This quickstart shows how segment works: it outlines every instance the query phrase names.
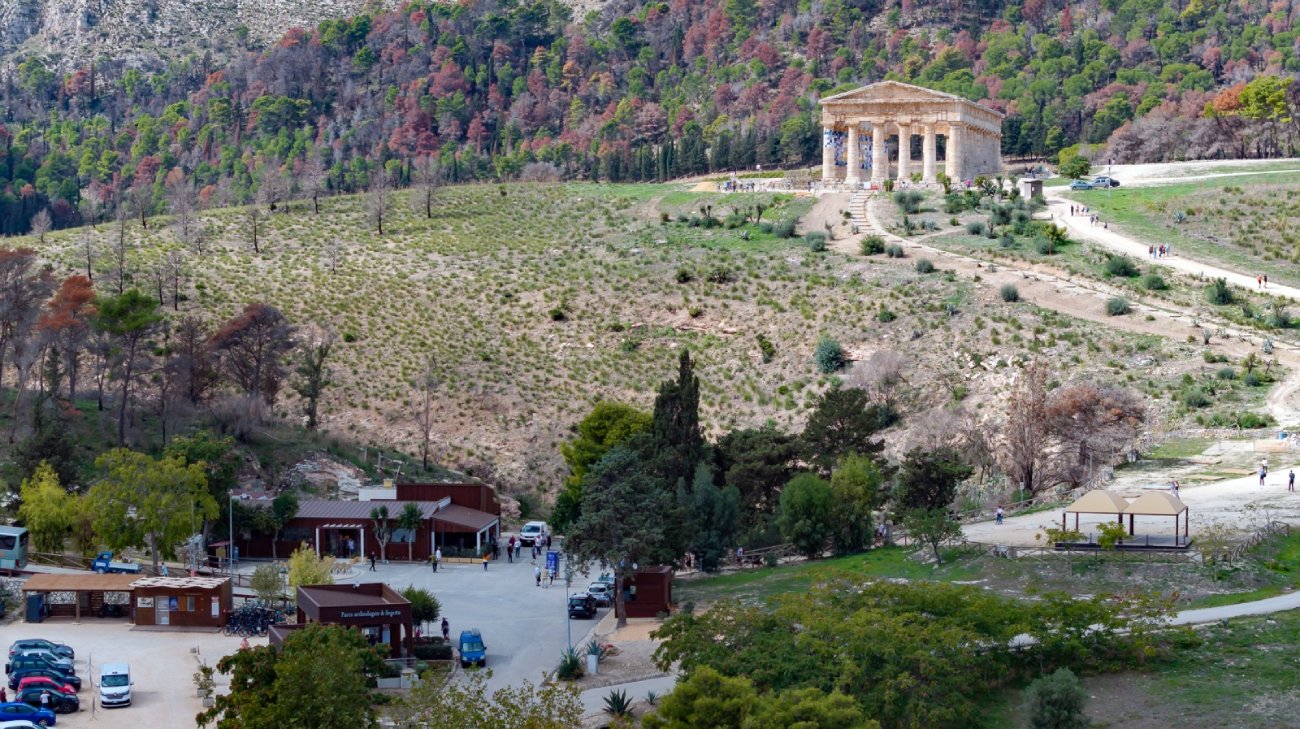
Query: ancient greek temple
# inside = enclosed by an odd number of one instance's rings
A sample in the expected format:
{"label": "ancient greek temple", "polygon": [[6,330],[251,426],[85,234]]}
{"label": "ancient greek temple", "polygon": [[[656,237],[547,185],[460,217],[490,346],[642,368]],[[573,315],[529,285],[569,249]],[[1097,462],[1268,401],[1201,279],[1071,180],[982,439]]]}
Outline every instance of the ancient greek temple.
{"label": "ancient greek temple", "polygon": [[[822,99],[823,147],[822,182],[860,188],[866,181],[878,185],[889,179],[910,180],[918,173],[920,182],[935,183],[940,169],[951,181],[960,182],[981,175],[999,175],[1001,168],[1001,113],[958,96],[893,81],[884,81]],[[942,136],[942,161],[938,153]]]}

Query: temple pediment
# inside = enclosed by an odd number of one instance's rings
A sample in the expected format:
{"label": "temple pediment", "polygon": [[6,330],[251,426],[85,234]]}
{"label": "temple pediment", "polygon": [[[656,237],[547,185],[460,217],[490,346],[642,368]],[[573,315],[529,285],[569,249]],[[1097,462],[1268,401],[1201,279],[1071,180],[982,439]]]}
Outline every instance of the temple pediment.
{"label": "temple pediment", "polygon": [[821,99],[822,104],[837,102],[880,102],[893,104],[898,103],[920,103],[929,102],[950,103],[955,102],[974,103],[960,96],[895,81],[882,81]]}

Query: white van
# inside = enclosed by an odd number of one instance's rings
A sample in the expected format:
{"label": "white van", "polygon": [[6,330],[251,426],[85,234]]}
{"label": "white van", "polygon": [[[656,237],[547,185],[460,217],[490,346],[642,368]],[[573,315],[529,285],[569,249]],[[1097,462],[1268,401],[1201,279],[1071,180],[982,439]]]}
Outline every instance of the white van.
{"label": "white van", "polygon": [[124,663],[102,664],[99,681],[100,705],[105,708],[124,706],[129,706],[132,700],[131,693],[132,682],[128,664]]}
{"label": "white van", "polygon": [[520,537],[524,545],[528,547],[533,547],[534,543],[540,541],[544,543],[546,534],[548,533],[548,526],[546,522],[540,521],[530,521],[525,524],[521,530]]}

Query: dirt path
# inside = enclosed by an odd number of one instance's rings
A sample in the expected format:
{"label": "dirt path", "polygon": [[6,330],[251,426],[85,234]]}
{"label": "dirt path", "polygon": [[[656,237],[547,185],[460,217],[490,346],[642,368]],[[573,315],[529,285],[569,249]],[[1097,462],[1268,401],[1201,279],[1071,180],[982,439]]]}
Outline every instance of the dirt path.
{"label": "dirt path", "polygon": [[[848,241],[854,241],[855,251],[857,237],[850,234],[850,229],[843,215],[849,208],[851,193],[826,193],[817,198],[817,202],[809,212],[800,218],[796,231],[800,234],[813,231],[824,232],[826,223],[830,223],[834,228],[836,240],[829,245],[837,250]],[[849,236],[843,239],[839,236]]]}
{"label": "dirt path", "polygon": [[[881,222],[874,207],[887,198],[872,196],[866,203],[865,211],[870,233],[881,235],[887,242],[900,244],[910,253],[906,259],[880,259],[894,265],[912,267],[916,256],[923,255],[939,266],[972,277],[979,276],[981,284],[993,295],[1005,284],[1015,284],[1022,300],[1074,317],[1102,323],[1115,329],[1185,341],[1188,336],[1200,337],[1202,327],[1197,321],[1198,312],[1171,305],[1156,306],[1139,302],[1132,303],[1133,314],[1125,316],[1109,316],[1104,309],[1107,298],[1129,294],[1100,282],[1075,278],[1061,271],[1037,264],[993,264],[967,255],[949,252],[926,244],[927,239],[950,233],[943,230],[908,240],[887,231]],[[1295,345],[1274,340],[1274,351],[1278,362],[1289,370],[1287,378],[1270,392],[1266,401],[1269,413],[1282,425],[1300,422],[1300,352]],[[1211,345],[1220,352],[1237,358],[1260,352],[1265,338],[1254,331],[1241,329],[1219,321],[1215,328],[1223,333]],[[858,255],[861,235],[833,242],[834,249],[847,255]],[[1125,239],[1145,255],[1147,245]],[[1076,221],[1083,229],[1090,229],[1085,217]],[[1117,234],[1095,228],[1088,231]],[[1070,218],[1067,201],[1064,218]],[[1300,290],[1294,294],[1300,301]],[[1218,270],[1207,266],[1206,271]]]}

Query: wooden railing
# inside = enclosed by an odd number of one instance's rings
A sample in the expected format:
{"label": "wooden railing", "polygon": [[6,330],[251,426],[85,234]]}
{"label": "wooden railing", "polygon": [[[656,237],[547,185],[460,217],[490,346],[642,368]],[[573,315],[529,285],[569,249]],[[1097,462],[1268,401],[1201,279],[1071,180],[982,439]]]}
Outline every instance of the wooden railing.
{"label": "wooden railing", "polygon": [[[1226,552],[1226,561],[1231,562],[1238,560],[1256,546],[1273,535],[1280,534],[1289,535],[1290,528],[1289,524],[1279,521],[1271,521],[1259,530],[1253,533],[1240,543],[1235,545],[1230,551]],[[1212,555],[1212,560],[1219,557],[1216,555]]]}

